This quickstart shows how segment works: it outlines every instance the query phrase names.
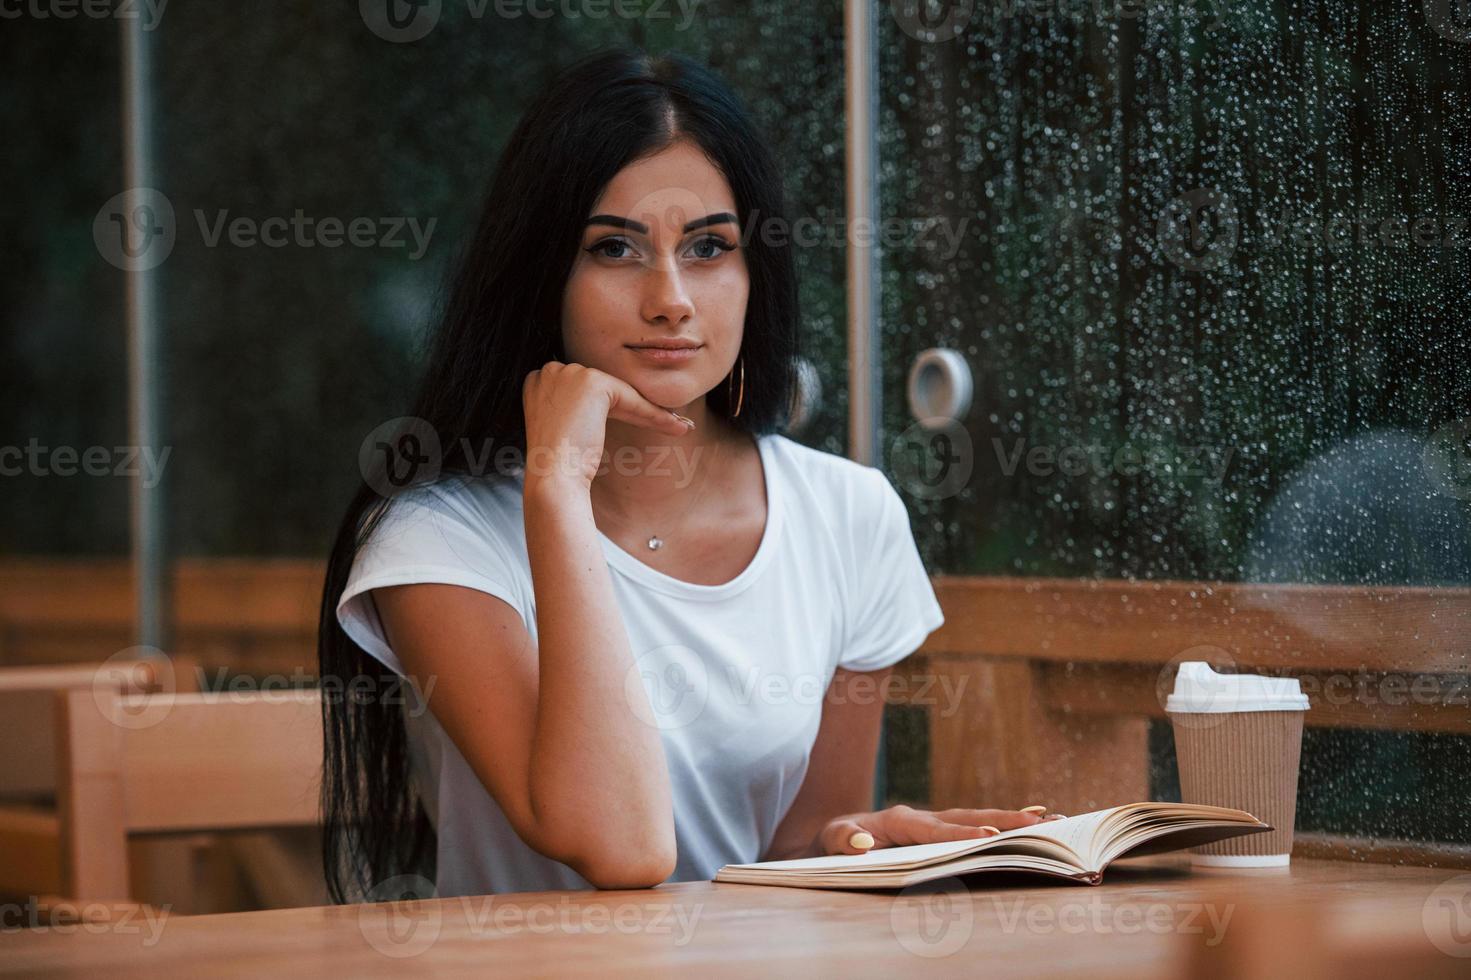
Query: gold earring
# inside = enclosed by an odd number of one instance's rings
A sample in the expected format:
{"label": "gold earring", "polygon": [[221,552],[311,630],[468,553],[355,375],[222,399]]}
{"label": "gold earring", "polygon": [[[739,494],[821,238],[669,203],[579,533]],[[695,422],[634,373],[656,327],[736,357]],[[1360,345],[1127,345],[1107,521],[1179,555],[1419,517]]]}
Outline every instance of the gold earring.
{"label": "gold earring", "polygon": [[[739,391],[735,399],[735,409],[730,416],[732,419],[739,416],[743,402],[744,388],[744,358],[742,356],[738,358],[738,367],[740,375],[740,380]],[[729,395],[729,391],[735,380],[735,370],[730,374],[730,380],[731,384],[728,384],[728,401],[730,400]]]}

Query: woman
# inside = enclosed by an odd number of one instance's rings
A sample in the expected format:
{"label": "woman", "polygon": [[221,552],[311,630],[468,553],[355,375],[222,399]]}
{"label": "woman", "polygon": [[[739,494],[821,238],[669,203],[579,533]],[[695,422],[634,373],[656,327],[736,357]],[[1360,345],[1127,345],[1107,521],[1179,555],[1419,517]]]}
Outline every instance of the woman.
{"label": "woman", "polygon": [[873,684],[943,622],[898,495],[879,470],[804,446],[777,433],[792,402],[798,321],[795,269],[781,226],[781,177],[766,147],[726,84],[687,58],[613,51],[572,66],[531,106],[511,137],[450,290],[411,421],[401,435],[373,446],[375,463],[342,524],[331,556],[321,615],[322,681],[339,691],[388,669],[409,680],[407,707],[391,697],[325,699],[324,858],[333,899],[346,902],[406,873],[432,877],[439,896],[563,888],[636,887],[711,877],[721,865],[983,836],[1040,819],[1031,811],[890,809],[868,813],[883,701]]}

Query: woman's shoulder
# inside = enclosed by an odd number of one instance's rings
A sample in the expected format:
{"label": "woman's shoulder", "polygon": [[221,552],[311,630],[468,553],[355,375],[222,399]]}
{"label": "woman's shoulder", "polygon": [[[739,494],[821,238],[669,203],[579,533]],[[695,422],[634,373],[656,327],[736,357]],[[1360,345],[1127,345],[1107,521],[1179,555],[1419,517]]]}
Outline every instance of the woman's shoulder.
{"label": "woman's shoulder", "polygon": [[807,445],[782,434],[769,435],[774,453],[783,466],[788,483],[796,492],[787,496],[796,506],[809,508],[817,519],[833,521],[851,528],[879,518],[885,512],[887,495],[896,493],[887,476],[879,468],[859,462],[844,455]]}
{"label": "woman's shoulder", "polygon": [[524,532],[521,511],[522,501],[520,485],[512,479],[463,474],[445,474],[435,480],[403,488],[382,502],[382,514],[373,538],[423,535],[426,531],[441,535],[449,533],[474,539],[516,541]]}

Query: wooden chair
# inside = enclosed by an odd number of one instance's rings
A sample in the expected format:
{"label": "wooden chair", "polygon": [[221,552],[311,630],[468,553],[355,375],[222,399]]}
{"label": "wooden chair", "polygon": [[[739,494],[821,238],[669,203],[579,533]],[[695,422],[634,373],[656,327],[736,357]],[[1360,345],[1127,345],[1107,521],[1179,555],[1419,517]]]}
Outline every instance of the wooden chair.
{"label": "wooden chair", "polygon": [[319,691],[233,692],[143,696],[118,694],[95,697],[92,691],[70,690],[56,694],[58,734],[58,791],[62,894],[70,902],[127,902],[131,900],[127,844],[130,835],[314,826],[319,820],[318,788],[323,757]]}
{"label": "wooden chair", "polygon": [[59,821],[56,806],[55,694],[59,691],[91,692],[104,689],[119,693],[147,694],[167,690],[194,691],[197,687],[196,663],[190,658],[173,658],[169,675],[152,658],[139,659],[63,665],[0,668],[0,784],[0,892],[12,895],[47,894],[61,890]]}

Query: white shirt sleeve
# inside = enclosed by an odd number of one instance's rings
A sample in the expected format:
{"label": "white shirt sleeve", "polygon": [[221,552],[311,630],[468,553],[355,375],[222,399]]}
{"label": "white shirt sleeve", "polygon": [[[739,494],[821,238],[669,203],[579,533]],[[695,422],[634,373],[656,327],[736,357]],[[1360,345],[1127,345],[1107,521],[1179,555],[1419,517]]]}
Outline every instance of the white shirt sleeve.
{"label": "white shirt sleeve", "polygon": [[[908,514],[902,499],[881,470],[871,469],[880,503],[868,510],[879,514],[868,544],[868,557],[857,570],[858,585],[839,666],[851,671],[871,671],[892,665],[916,650],[928,635],[944,623],[944,616],[912,535]],[[867,535],[869,528],[858,528],[855,532]]]}
{"label": "white shirt sleeve", "polygon": [[369,592],[374,588],[415,583],[459,584],[503,599],[526,620],[528,605],[508,540],[467,496],[447,491],[436,484],[416,487],[394,497],[368,541],[359,549],[337,608],[338,621],[351,639],[397,674],[404,675],[402,664],[391,648]]}

